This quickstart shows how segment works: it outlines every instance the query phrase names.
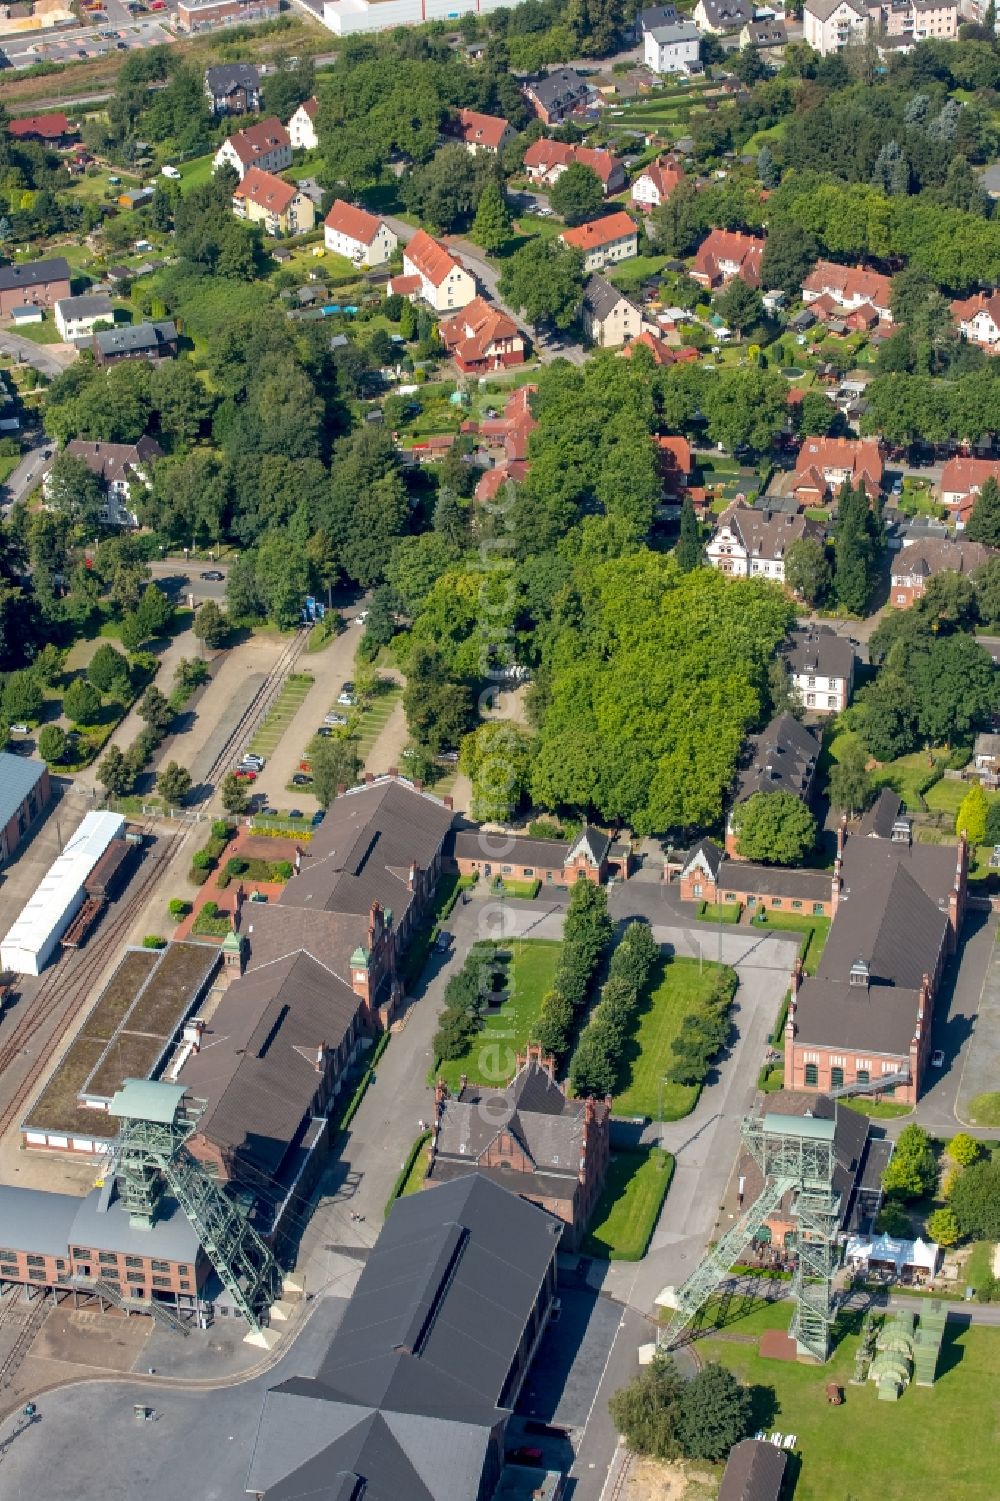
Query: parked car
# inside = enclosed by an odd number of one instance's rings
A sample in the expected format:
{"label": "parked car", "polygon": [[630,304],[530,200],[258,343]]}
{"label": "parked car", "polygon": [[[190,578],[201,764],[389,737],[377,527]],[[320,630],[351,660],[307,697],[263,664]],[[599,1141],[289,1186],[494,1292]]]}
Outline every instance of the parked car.
{"label": "parked car", "polygon": [[200,574],[200,578],[205,581],[223,581],[225,577],[223,571],[213,569],[204,571]]}
{"label": "parked car", "polygon": [[322,823],[325,816],[325,810],[318,810],[313,816],[311,821],[313,828],[317,827]]}
{"label": "parked car", "polygon": [[240,763],[240,767],[251,769],[259,772],[263,770],[266,764],[265,758],[251,752],[247,752],[242,757]]}
{"label": "parked car", "polygon": [[25,735],[29,733],[29,728],[27,724],[22,722],[12,723],[10,727],[10,733]]}
{"label": "parked car", "polygon": [[170,164],[165,164],[161,169],[161,174],[169,179],[176,180],[181,179],[181,174],[177,167]]}
{"label": "parked car", "polygon": [[354,690],[354,685],[352,681],[348,681],[343,684],[337,700],[338,704],[349,707],[355,705],[356,701]]}
{"label": "parked car", "polygon": [[291,784],[296,787],[305,787],[311,785],[313,779],[308,775],[300,772],[292,775]]}
{"label": "parked car", "polygon": [[354,619],[354,623],[358,625],[362,625],[366,624],[369,614],[369,610],[362,610]]}
{"label": "parked car", "polygon": [[457,764],[459,757],[457,751],[447,751],[440,754],[436,759],[440,762],[448,764]]}
{"label": "parked car", "polygon": [[237,780],[251,783],[256,780],[257,772],[248,768],[240,767],[233,773]]}
{"label": "parked car", "polygon": [[316,732],[316,736],[323,738],[330,738],[333,734],[333,728],[324,725],[319,727]]}
{"label": "parked car", "polygon": [[932,1052],[930,1062],[932,1067],[937,1068],[943,1068],[945,1056],[943,1049],[937,1049]]}
{"label": "parked car", "polygon": [[297,809],[291,809],[288,815],[289,819],[296,819],[294,820],[302,819],[304,816],[301,810]]}
{"label": "parked car", "polygon": [[347,717],[339,712],[331,711],[324,716],[324,725],[331,726],[345,726],[348,722]]}
{"label": "parked car", "polygon": [[450,949],[453,943],[453,935],[449,932],[445,930],[441,930],[438,934],[434,946],[436,951],[440,953],[445,953]]}

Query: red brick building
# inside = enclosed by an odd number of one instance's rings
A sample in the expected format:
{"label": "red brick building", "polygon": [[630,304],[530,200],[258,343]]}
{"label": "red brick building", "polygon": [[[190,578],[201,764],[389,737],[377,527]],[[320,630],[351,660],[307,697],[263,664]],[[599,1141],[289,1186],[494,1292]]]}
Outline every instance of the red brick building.
{"label": "red brick building", "polygon": [[53,308],[57,302],[69,298],[71,293],[69,265],[63,256],[50,259],[13,264],[0,268],[0,318],[9,319],[15,308],[30,306],[46,309]]}
{"label": "red brick building", "polygon": [[494,1090],[464,1083],[455,1097],[441,1080],[437,1083],[424,1189],[476,1172],[537,1205],[564,1221],[563,1246],[573,1250],[579,1243],[604,1184],[608,1164],[611,1100],[569,1100],[554,1078],[554,1059],[545,1057],[537,1045],[529,1044],[524,1055],[517,1055],[516,1074],[508,1087]]}
{"label": "red brick building", "polygon": [[933,538],[906,546],[892,556],[889,601],[895,608],[906,609],[923,597],[930,579],[943,572],[955,572],[968,576],[984,565],[995,554],[993,550],[980,543],[942,538]]}
{"label": "red brick building", "polygon": [[593,826],[585,825],[572,843],[555,839],[534,839],[526,836],[474,827],[454,829],[444,850],[449,867],[463,875],[475,874],[486,880],[540,880],[543,886],[566,886],[584,878],[601,885],[612,875],[617,879],[627,879],[631,869],[631,851],[627,840],[618,840]]}
{"label": "red brick building", "polygon": [[834,900],[830,875],[826,872],[764,865],[739,859],[727,858],[725,852],[710,839],[702,839],[688,851],[678,878],[681,900],[743,906],[751,916],[761,912],[788,912],[810,916],[832,916]]}

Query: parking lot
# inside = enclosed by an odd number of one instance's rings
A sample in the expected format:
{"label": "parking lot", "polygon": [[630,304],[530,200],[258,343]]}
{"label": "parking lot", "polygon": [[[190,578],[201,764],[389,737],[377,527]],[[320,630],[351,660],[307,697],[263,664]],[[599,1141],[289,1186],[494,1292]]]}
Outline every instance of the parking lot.
{"label": "parking lot", "polygon": [[103,17],[84,27],[53,31],[49,34],[29,33],[11,38],[3,43],[2,50],[13,69],[24,69],[40,62],[66,63],[104,56],[111,52],[158,46],[174,40],[172,31],[158,19],[134,20],[125,8],[114,0],[107,0]]}

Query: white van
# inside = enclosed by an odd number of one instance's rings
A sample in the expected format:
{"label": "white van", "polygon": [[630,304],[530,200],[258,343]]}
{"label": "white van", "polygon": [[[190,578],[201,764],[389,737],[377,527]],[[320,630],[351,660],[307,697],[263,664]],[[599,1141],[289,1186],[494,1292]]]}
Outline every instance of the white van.
{"label": "white van", "polygon": [[174,165],[166,164],[161,169],[161,175],[173,180],[178,180],[182,177],[180,171]]}

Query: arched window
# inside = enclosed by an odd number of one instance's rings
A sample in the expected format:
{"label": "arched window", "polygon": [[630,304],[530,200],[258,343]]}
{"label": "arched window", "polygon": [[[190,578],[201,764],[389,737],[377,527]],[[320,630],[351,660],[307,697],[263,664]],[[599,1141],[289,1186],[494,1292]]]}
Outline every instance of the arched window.
{"label": "arched window", "polygon": [[810,1063],[805,1065],[805,1082],[806,1086],[814,1087],[818,1085],[818,1069],[816,1064]]}

